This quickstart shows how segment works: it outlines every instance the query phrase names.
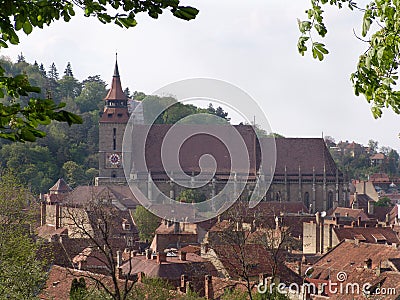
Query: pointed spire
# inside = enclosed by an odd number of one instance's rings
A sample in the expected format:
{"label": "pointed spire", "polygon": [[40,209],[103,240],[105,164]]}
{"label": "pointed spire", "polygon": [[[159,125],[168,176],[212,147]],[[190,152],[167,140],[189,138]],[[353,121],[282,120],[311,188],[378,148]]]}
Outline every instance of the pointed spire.
{"label": "pointed spire", "polygon": [[116,52],[116,57],[114,73],[110,90],[104,100],[108,101],[109,100],[127,100],[127,96],[125,94],[122,89],[119,72],[117,58],[117,54]]}
{"label": "pointed spire", "polygon": [[116,52],[116,59],[115,64],[114,73],[113,77],[120,77],[119,72],[118,66],[117,57],[118,54]]}

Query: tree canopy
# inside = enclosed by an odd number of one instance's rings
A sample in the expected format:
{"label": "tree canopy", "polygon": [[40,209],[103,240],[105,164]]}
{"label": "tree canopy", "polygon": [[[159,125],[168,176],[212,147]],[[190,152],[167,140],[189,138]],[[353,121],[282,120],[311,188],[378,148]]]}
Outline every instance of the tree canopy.
{"label": "tree canopy", "polygon": [[320,60],[323,60],[328,51],[324,45],[312,37],[316,34],[323,38],[327,33],[327,28],[324,21],[322,5],[329,5],[338,7],[340,9],[345,6],[352,10],[362,11],[363,15],[361,30],[361,34],[355,33],[357,38],[366,44],[366,51],[360,55],[355,71],[351,75],[355,95],[363,95],[371,106],[372,114],[376,119],[382,116],[383,108],[391,108],[395,113],[400,114],[400,90],[394,88],[398,80],[398,70],[400,59],[400,1],[396,0],[373,0],[364,6],[358,6],[353,0],[310,0],[311,7],[306,10],[307,20],[303,21],[298,20],[301,35],[298,41],[298,51],[303,55],[308,50],[307,46],[311,48],[313,57]]}

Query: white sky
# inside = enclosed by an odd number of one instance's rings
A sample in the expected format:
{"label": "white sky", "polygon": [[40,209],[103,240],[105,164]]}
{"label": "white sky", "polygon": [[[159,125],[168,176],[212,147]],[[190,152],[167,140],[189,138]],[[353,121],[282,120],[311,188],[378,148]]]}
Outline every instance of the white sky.
{"label": "white sky", "polygon": [[104,25],[93,18],[74,17],[68,24],[60,21],[43,30],[36,29],[27,37],[21,32],[21,44],[1,51],[0,55],[6,55],[15,61],[21,50],[27,61],[32,63],[36,60],[47,68],[54,61],[61,75],[70,60],[75,77],[81,80],[97,73],[110,84],[113,71],[115,52],[118,51],[119,68],[123,87],[150,93],[171,82],[194,77],[207,77],[227,81],[239,87],[251,95],[260,105],[266,113],[273,131],[288,137],[320,137],[322,133],[335,137],[336,141],[347,140],[367,144],[369,139],[378,140],[380,146],[386,145],[400,151],[400,144],[398,123],[400,116],[385,110],[382,119],[374,120],[368,103],[361,97],[354,97],[349,75],[355,70],[358,56],[365,50],[365,45],[354,37],[353,28],[359,33],[361,26],[361,14],[344,9],[340,11],[327,7],[326,21],[329,33],[324,41],[331,52],[323,62],[314,60],[309,52],[304,58],[298,54],[296,44],[299,35],[296,18],[305,19],[304,9],[308,8],[308,0],[251,0],[243,1],[213,0],[185,1],[201,10],[196,20],[188,22],[174,18],[168,11],[156,21],[145,15],[138,17],[138,27],[127,30],[112,24]]}

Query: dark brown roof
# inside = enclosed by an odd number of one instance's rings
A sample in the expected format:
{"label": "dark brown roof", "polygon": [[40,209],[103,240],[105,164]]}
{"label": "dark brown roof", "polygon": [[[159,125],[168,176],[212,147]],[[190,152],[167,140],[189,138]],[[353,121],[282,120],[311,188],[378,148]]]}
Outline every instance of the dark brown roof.
{"label": "dark brown roof", "polygon": [[369,217],[373,217],[375,218],[380,222],[386,222],[386,215],[389,215],[389,223],[393,225],[397,216],[397,206],[392,207],[384,206],[375,206],[374,209],[374,213]]}
{"label": "dark brown roof", "polygon": [[54,192],[63,193],[71,191],[71,189],[67,183],[65,182],[63,178],[60,178],[49,190],[50,192]]}
{"label": "dark brown roof", "polygon": [[111,87],[107,95],[104,100],[127,100],[127,97],[124,92],[123,92],[119,73],[117,60],[115,63],[114,75],[113,76]]}
{"label": "dark brown roof", "polygon": [[[335,163],[329,152],[323,139],[321,138],[276,138],[275,141],[276,142],[277,156],[275,175],[283,175],[286,167],[286,173],[296,176],[299,174],[299,167],[302,175],[305,176],[312,176],[314,169],[316,175],[322,175],[325,169],[328,176],[336,176],[336,172],[337,168]],[[340,177],[342,173],[339,170]]]}
{"label": "dark brown roof", "polygon": [[[371,199],[367,194],[359,194],[358,192],[356,199],[357,197],[358,208],[360,208],[364,209],[365,213],[368,208],[368,202],[372,200],[373,201],[372,197]],[[351,195],[350,196],[350,205],[352,205],[354,201],[355,197],[355,195],[353,194]]]}
{"label": "dark brown roof", "polygon": [[[209,134],[200,133],[190,136],[193,132],[217,132],[217,136],[232,136],[234,132],[230,126],[218,125],[220,126],[210,125],[175,125],[175,129],[187,133],[190,137],[184,141],[179,150],[180,154],[179,158],[180,162],[180,166],[187,174],[200,173],[199,158],[206,154],[212,155],[217,164],[217,169],[216,174],[229,174],[231,169],[231,159],[230,152],[238,150],[236,149],[230,149],[229,151],[223,142]],[[137,171],[150,170],[153,176],[157,176],[157,173],[165,174],[161,158],[161,148],[164,138],[173,125],[154,125],[149,128],[148,126],[138,126],[134,129],[137,134],[133,148],[133,153],[142,153],[142,145],[145,144],[145,155],[147,168],[144,166],[142,161],[135,161],[135,166]],[[249,156],[250,174],[255,174],[256,170],[256,137],[252,126],[238,125],[235,128],[239,133],[244,141]],[[238,166],[236,170],[238,172],[248,173],[249,169],[245,168],[245,160],[242,162],[237,160]],[[146,139],[145,134],[147,129],[150,129]],[[232,138],[231,140],[236,140],[233,136]]]}

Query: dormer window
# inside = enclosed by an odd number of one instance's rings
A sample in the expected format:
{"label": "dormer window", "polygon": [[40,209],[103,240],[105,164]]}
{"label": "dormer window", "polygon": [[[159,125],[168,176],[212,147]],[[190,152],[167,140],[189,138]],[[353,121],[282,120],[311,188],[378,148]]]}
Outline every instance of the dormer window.
{"label": "dormer window", "polygon": [[108,118],[112,118],[113,114],[112,113],[108,113]]}
{"label": "dormer window", "polygon": [[122,224],[122,226],[123,230],[128,231],[130,230],[130,223],[128,221],[124,221]]}
{"label": "dormer window", "polygon": [[122,117],[122,113],[118,113],[117,115],[118,117]]}

